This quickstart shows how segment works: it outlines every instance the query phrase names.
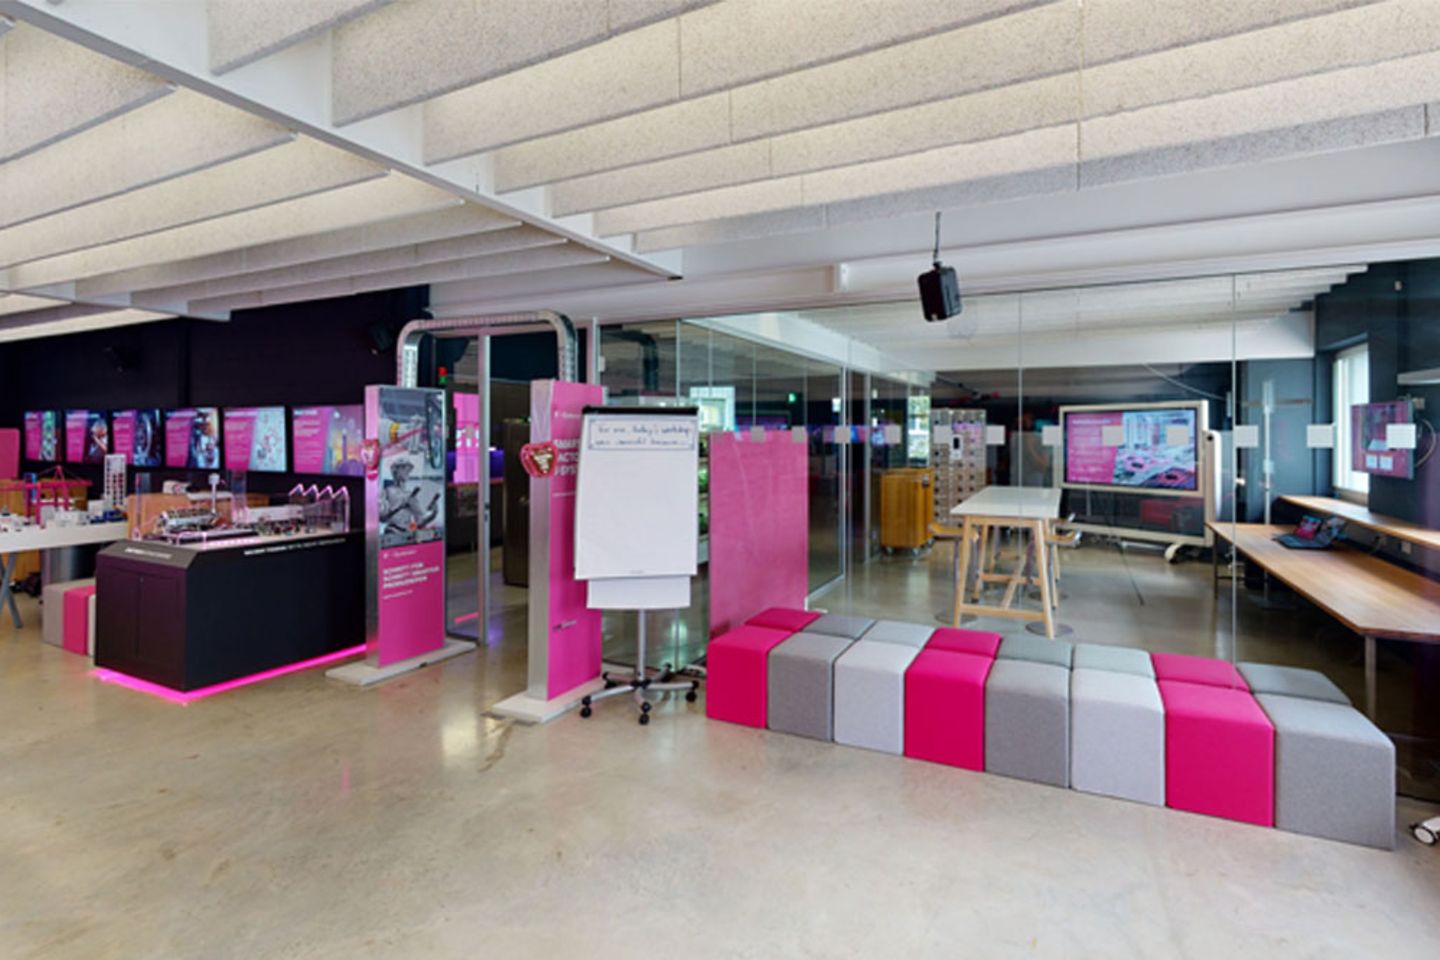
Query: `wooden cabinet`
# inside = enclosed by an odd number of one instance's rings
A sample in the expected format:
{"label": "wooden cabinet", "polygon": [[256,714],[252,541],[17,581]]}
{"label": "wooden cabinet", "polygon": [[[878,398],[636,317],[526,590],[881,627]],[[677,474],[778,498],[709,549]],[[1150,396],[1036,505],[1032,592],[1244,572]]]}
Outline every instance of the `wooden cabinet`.
{"label": "wooden cabinet", "polygon": [[904,468],[887,471],[881,476],[881,547],[887,550],[919,550],[931,541],[929,529],[934,511],[934,488],[932,470],[923,468]]}

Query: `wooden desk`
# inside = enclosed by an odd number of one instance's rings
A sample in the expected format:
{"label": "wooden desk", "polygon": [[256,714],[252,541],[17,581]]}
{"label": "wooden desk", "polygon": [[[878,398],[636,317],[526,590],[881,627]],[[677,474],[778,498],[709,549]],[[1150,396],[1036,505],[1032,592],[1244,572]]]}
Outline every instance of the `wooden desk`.
{"label": "wooden desk", "polygon": [[1431,549],[1440,550],[1440,530],[1430,529],[1402,519],[1372,512],[1366,507],[1336,498],[1286,495],[1279,499],[1309,513],[1327,514],[1338,517],[1379,534],[1405,541]]}
{"label": "wooden desk", "polygon": [[1272,540],[1275,535],[1291,532],[1290,528],[1278,525],[1209,523],[1215,537],[1232,543],[1237,551],[1365,639],[1366,709],[1373,719],[1375,712],[1375,646],[1377,638],[1422,642],[1440,642],[1440,583],[1374,556],[1337,545],[1327,550],[1291,550]]}

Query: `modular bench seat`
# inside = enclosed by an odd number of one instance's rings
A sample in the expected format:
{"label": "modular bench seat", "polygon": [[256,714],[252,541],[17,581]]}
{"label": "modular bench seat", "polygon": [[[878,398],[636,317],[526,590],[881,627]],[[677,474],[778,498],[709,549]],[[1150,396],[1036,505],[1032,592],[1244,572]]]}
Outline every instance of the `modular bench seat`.
{"label": "modular bench seat", "polygon": [[706,710],[710,718],[1097,794],[1374,847],[1393,848],[1395,828],[1395,754],[1393,745],[1328,678],[1316,671],[1090,644],[923,625],[773,607],[708,644]]}

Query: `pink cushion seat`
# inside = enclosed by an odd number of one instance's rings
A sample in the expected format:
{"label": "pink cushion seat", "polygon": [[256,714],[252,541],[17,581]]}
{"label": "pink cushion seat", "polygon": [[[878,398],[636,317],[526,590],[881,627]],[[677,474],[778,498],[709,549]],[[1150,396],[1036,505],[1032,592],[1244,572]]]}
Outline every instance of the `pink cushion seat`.
{"label": "pink cushion seat", "polygon": [[973,770],[985,769],[985,686],[993,661],[991,657],[930,647],[921,651],[908,668],[905,678],[904,752],[906,756]]}
{"label": "pink cushion seat", "polygon": [[994,659],[1003,638],[997,633],[954,628],[942,628],[936,630],[926,645],[926,649],[971,654]]}
{"label": "pink cushion seat", "polygon": [[1166,804],[1173,808],[1266,826],[1274,826],[1275,727],[1249,691],[1161,679],[1158,684],[1165,711]]}
{"label": "pink cushion seat", "polygon": [[1249,686],[1234,665],[1226,661],[1210,658],[1178,654],[1152,653],[1151,657],[1157,680],[1167,680],[1249,691]]}
{"label": "pink cushion seat", "polygon": [[88,655],[89,599],[97,590],[93,584],[68,590],[64,593],[62,648],[70,652],[82,655]]}
{"label": "pink cushion seat", "polygon": [[821,613],[783,607],[772,607],[748,619],[747,625],[798,632],[820,617]]}
{"label": "pink cushion seat", "polygon": [[788,630],[745,625],[711,640],[707,648],[706,671],[706,715],[711,718],[761,728],[767,727],[767,664],[770,651],[792,635]]}

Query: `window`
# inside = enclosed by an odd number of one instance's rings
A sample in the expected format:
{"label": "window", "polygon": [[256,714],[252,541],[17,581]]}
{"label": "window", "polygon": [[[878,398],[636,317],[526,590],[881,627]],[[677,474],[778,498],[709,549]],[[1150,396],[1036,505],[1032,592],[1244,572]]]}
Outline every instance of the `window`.
{"label": "window", "polygon": [[1333,396],[1334,400],[1333,419],[1336,426],[1336,441],[1333,460],[1333,484],[1338,495],[1350,495],[1355,498],[1368,498],[1369,474],[1352,469],[1353,433],[1351,411],[1352,406],[1369,402],[1369,379],[1368,346],[1363,344],[1337,353],[1333,371],[1334,383]]}

